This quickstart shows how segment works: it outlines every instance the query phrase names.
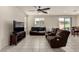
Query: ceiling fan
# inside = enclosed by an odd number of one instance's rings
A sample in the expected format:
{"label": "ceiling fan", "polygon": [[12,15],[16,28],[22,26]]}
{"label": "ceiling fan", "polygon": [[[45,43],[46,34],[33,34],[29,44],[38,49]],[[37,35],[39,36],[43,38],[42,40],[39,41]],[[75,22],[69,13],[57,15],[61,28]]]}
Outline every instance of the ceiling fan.
{"label": "ceiling fan", "polygon": [[[34,6],[36,8],[36,10],[34,10],[35,11],[41,12],[46,14],[48,14],[47,10],[50,10],[50,8],[41,8],[41,6]],[[33,10],[32,11],[33,11]]]}
{"label": "ceiling fan", "polygon": [[49,8],[41,8],[41,6],[38,6],[38,7],[37,11],[40,12],[46,13],[47,15],[47,10],[51,9]]}

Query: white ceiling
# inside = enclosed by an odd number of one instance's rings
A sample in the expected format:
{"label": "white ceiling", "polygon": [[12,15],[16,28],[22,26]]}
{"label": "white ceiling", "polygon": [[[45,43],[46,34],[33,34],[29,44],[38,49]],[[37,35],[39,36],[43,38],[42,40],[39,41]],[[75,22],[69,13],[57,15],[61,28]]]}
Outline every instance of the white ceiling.
{"label": "white ceiling", "polygon": [[46,11],[49,13],[47,14],[45,14],[40,12],[40,13],[35,10],[38,9],[33,6],[19,6],[18,8],[22,9],[26,14],[31,15],[79,15],[79,6],[41,6],[41,8],[50,7],[51,9]]}

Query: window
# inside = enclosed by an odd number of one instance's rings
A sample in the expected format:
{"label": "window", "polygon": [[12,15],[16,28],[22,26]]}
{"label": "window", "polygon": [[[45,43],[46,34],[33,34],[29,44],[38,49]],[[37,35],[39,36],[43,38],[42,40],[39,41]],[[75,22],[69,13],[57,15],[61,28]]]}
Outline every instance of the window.
{"label": "window", "polygon": [[69,17],[61,17],[63,18],[59,18],[59,28],[61,29],[70,30],[71,26],[71,18]]}
{"label": "window", "polygon": [[44,18],[35,18],[35,22],[34,25],[38,27],[44,26]]}

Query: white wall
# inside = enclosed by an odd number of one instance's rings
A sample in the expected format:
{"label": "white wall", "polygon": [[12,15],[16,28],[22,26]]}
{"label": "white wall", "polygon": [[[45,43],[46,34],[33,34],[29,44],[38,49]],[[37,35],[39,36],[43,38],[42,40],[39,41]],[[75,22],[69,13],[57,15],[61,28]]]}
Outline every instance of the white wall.
{"label": "white wall", "polygon": [[75,26],[76,25],[76,21],[74,20],[76,20],[76,16],[57,16],[53,15],[55,16],[49,15],[38,15],[40,16],[35,15],[37,16],[32,15],[28,16],[28,31],[29,29],[28,33],[33,25],[34,27],[34,21],[35,17],[41,17],[45,18],[45,25],[47,29],[54,27],[55,29],[55,27],[59,27],[58,22],[58,18],[61,17],[72,17],[72,26]]}
{"label": "white wall", "polygon": [[5,7],[0,6],[0,49],[1,49],[9,45],[9,41],[11,32],[12,32],[13,26],[12,27],[13,20],[22,21],[24,22],[25,19],[23,18],[27,16],[21,11],[21,10],[16,7],[11,7],[5,6],[7,7],[3,6]]}

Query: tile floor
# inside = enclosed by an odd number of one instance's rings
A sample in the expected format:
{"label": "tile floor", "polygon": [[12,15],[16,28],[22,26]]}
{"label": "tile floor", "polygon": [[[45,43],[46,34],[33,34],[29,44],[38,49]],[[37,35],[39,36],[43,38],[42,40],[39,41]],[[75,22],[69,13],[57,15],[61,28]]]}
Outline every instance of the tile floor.
{"label": "tile floor", "polygon": [[68,39],[67,46],[65,47],[54,49],[50,47],[45,37],[46,36],[31,36],[27,35],[25,39],[24,39],[16,46],[9,46],[2,49],[1,52],[78,52],[79,50],[79,36],[75,36],[75,37],[70,35]]}

